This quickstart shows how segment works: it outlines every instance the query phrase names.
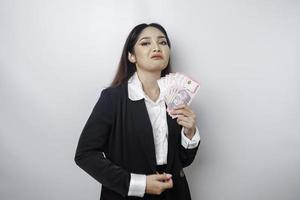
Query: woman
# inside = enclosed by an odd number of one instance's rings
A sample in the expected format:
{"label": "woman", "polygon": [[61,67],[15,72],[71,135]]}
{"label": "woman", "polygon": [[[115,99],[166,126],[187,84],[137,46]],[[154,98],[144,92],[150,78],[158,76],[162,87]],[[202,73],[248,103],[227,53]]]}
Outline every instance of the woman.
{"label": "woman", "polygon": [[78,144],[75,157],[75,163],[103,185],[100,199],[105,200],[138,199],[151,199],[186,200],[191,199],[189,188],[183,169],[192,163],[200,143],[200,136],[195,124],[195,114],[187,105],[181,105],[172,110],[171,114],[178,115],[177,119],[170,118],[166,111],[166,106],[163,100],[157,80],[170,72],[170,41],[164,28],[157,23],[137,25],[130,33],[125,44],[117,73],[110,87],[103,90],[101,95],[83,129]]}

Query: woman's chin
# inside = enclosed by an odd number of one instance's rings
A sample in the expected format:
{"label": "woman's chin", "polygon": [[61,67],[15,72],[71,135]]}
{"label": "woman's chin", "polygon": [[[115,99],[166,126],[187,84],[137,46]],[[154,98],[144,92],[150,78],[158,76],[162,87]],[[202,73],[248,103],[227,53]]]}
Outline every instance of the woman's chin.
{"label": "woman's chin", "polygon": [[162,66],[163,67],[158,66],[160,67],[155,67],[151,68],[151,71],[154,72],[159,72],[163,71],[166,67]]}
{"label": "woman's chin", "polygon": [[151,65],[149,65],[146,67],[144,67],[140,66],[140,68],[145,70],[148,71],[152,72],[156,72],[164,70],[167,66],[167,64],[165,63],[158,63],[154,64],[156,63],[151,63]]}
{"label": "woman's chin", "polygon": [[152,68],[152,69],[161,71],[165,69],[167,66],[164,62],[163,64],[154,65]]}

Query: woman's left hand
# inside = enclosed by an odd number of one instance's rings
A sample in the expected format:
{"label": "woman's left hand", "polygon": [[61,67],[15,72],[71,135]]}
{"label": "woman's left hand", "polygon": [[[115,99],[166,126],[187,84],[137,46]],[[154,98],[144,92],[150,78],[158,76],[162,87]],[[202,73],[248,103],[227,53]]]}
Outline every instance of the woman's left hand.
{"label": "woman's left hand", "polygon": [[191,110],[189,106],[183,104],[175,107],[170,113],[170,114],[175,115],[177,115],[177,122],[178,124],[183,126],[184,128],[184,133],[190,140],[194,135],[196,130],[195,126],[196,122],[196,117],[195,113]]}

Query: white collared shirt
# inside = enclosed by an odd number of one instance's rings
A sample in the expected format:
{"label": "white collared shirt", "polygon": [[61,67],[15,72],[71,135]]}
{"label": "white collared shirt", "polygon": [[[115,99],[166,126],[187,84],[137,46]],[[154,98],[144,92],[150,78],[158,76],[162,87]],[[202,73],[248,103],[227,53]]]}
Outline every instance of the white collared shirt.
{"label": "white collared shirt", "polygon": [[[143,88],[138,76],[136,71],[128,81],[128,96],[130,100],[135,101],[145,99],[145,102],[152,127],[153,131],[155,148],[156,159],[157,165],[167,164],[168,142],[168,132],[167,115],[165,103],[161,94],[155,102],[152,100],[144,93]],[[131,173],[131,176],[129,189],[128,196],[136,196],[143,197],[145,192],[146,182],[146,175],[137,174]],[[183,132],[183,127],[181,132],[182,138],[181,142],[182,146],[187,149],[191,149],[197,147],[200,141],[200,136],[197,126],[196,131],[192,139],[187,138]]]}

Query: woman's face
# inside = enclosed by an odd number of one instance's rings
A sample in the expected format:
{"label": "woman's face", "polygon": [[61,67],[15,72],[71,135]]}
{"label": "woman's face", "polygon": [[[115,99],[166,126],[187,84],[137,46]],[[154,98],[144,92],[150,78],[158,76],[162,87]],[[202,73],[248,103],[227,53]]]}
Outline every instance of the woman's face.
{"label": "woman's face", "polygon": [[167,43],[167,40],[164,34],[158,29],[154,27],[147,27],[141,32],[135,45],[134,46],[134,51],[132,55],[129,51],[128,60],[136,64],[136,67],[142,70],[151,71],[151,72],[156,71],[161,71],[167,67],[169,61],[170,53],[170,49]]}

